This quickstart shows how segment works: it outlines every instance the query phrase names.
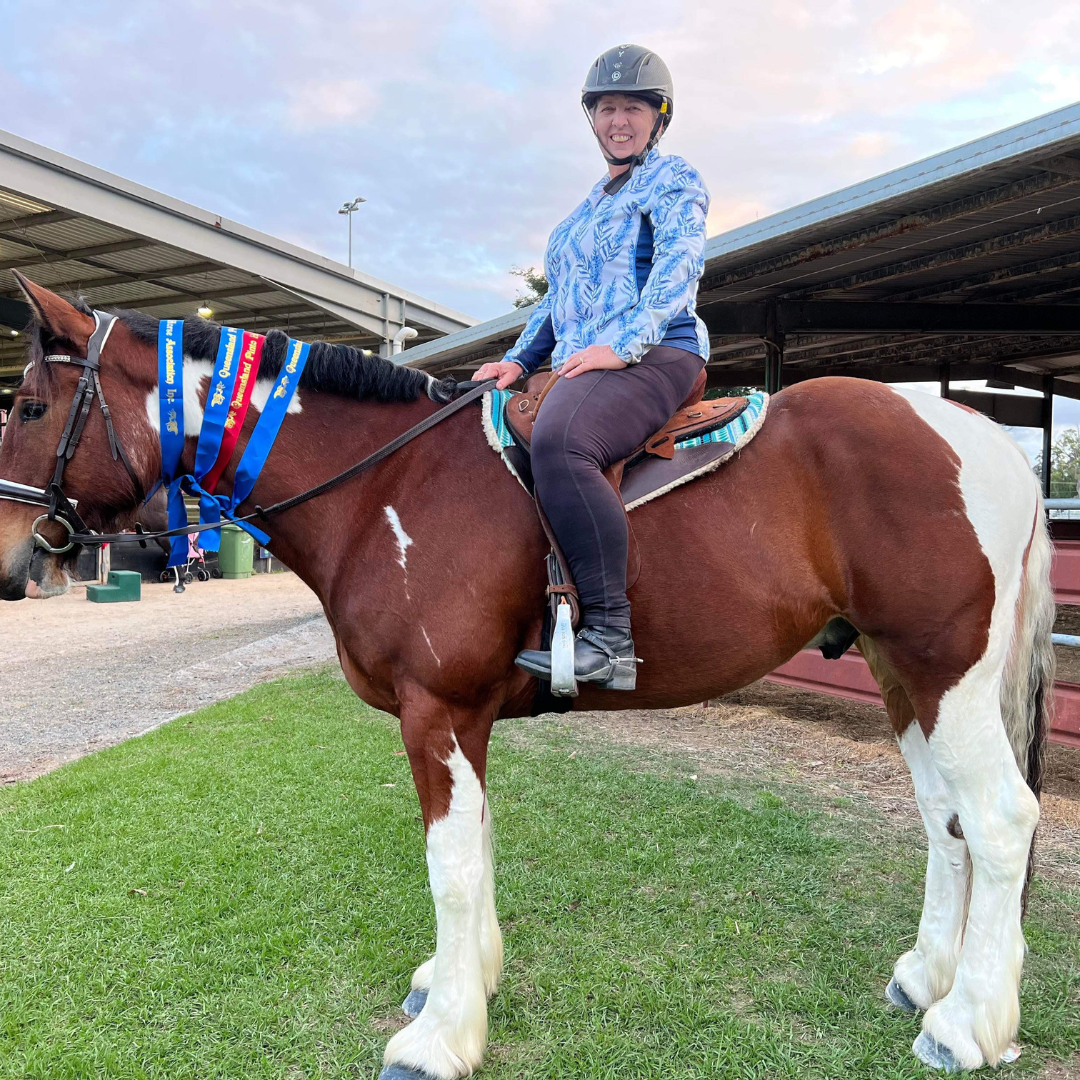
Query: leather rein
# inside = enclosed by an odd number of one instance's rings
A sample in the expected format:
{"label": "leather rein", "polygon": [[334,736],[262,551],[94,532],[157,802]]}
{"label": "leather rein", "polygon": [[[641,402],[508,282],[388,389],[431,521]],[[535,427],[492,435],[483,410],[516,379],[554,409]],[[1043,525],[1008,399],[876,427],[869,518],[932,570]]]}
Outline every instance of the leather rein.
{"label": "leather rein", "polygon": [[[32,524],[32,535],[36,546],[51,554],[64,554],[77,545],[98,546],[108,543],[137,543],[145,547],[147,542],[219,528],[221,523],[147,532],[138,524],[135,532],[103,534],[89,530],[77,512],[77,502],[68,498],[61,487],[64,470],[77,448],[96,395],[105,421],[112,460],[120,460],[133,483],[138,504],[144,505],[148,496],[117,436],[99,378],[101,353],[118,317],[94,311],[95,329],[88,342],[85,358],[56,354],[44,356],[45,363],[69,363],[83,368],[56,453],[57,462],[52,479],[45,489],[41,489],[0,478],[0,500],[14,501],[48,508]],[[497,380],[489,379],[482,382],[461,384],[469,389],[460,396],[346,470],[298,494],[265,508],[257,505],[252,513],[237,517],[224,517],[225,521],[237,524],[258,519],[262,521],[324,494],[376,465],[405,445],[474,401],[492,388]],[[68,532],[66,546],[54,546],[40,534],[39,528],[44,521],[58,521]]]}

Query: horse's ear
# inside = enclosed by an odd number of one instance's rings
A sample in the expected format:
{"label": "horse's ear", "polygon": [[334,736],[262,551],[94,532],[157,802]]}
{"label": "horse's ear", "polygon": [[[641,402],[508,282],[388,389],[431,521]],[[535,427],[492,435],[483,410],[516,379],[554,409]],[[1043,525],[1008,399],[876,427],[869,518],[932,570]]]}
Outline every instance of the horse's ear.
{"label": "horse's ear", "polygon": [[95,327],[94,318],[80,311],[61,297],[47,289],[31,282],[17,270],[12,271],[29,303],[38,322],[54,337],[64,339],[80,349],[85,347]]}

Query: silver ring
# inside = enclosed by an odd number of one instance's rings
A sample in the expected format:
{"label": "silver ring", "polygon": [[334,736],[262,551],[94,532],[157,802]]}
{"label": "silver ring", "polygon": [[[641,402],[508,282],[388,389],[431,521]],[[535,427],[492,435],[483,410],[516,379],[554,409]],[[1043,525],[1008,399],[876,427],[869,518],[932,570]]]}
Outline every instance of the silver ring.
{"label": "silver ring", "polygon": [[[49,520],[48,515],[44,514],[36,518],[32,526],[32,531],[35,547],[39,547],[51,554],[64,554],[75,546],[71,540],[63,547],[54,547],[37,531],[41,522]],[[55,518],[54,520],[63,525],[67,530],[69,537],[74,534],[74,527],[64,518]]]}

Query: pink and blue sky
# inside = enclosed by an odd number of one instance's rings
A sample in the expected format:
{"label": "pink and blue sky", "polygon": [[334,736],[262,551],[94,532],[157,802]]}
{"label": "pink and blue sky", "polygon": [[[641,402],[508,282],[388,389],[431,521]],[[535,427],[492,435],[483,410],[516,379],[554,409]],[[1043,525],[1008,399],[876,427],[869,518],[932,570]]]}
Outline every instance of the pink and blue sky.
{"label": "pink and blue sky", "polygon": [[712,234],[1080,98],[1080,7],[1072,0],[1045,0],[1037,6],[1006,0],[737,0],[733,2],[514,0],[358,2],[330,0],[0,0],[0,127],[344,262],[347,230],[336,208],[356,194],[369,200],[354,217],[354,263],[368,272],[484,319],[506,311],[517,287],[509,266],[539,264],[548,232],[601,175],[602,163],[578,105],[578,90],[592,58],[611,44],[631,40],[657,49],[674,72],[677,114],[664,146],[699,167],[712,191]]}
{"label": "pink and blue sky", "polygon": [[[0,0],[0,127],[343,262],[346,258],[346,224],[337,207],[358,194],[368,199],[354,217],[354,264],[365,271],[482,319],[507,312],[520,284],[508,268],[541,264],[547,234],[603,173],[603,164],[579,107],[579,88],[594,56],[626,40],[648,45],[665,57],[675,79],[676,115],[663,149],[683,155],[702,172],[711,190],[710,235],[1080,99],[1080,6],[1073,0],[1045,0],[1037,6],[1005,0],[737,0],[727,3],[642,0],[383,0]],[[1080,402],[1058,398],[1055,428],[1080,425]],[[1036,430],[1013,432],[1033,457],[1040,446]]]}

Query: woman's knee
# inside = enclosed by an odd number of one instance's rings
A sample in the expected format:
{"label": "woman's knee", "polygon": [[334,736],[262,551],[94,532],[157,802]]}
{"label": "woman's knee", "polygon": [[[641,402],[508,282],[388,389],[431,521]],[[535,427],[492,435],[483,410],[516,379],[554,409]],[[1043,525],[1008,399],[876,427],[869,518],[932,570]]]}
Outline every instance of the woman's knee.
{"label": "woman's knee", "polygon": [[599,448],[596,444],[595,433],[583,415],[577,410],[552,409],[547,415],[542,409],[532,430],[531,453],[533,464],[555,460],[568,465],[575,461],[590,465],[601,466]]}

